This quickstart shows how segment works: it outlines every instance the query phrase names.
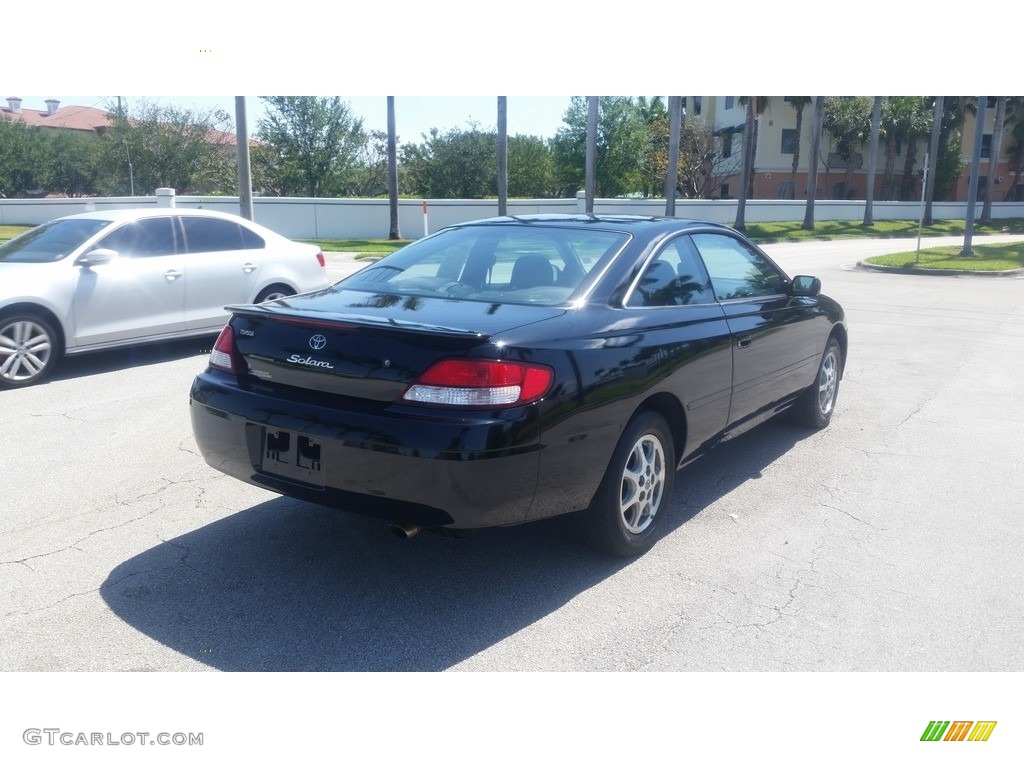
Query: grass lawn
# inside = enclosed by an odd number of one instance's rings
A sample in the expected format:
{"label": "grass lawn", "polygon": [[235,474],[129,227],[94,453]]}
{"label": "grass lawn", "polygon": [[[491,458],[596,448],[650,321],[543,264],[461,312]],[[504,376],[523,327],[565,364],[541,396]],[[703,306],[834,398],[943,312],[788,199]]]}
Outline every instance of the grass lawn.
{"label": "grass lawn", "polygon": [[303,242],[317,245],[324,250],[333,251],[356,252],[356,259],[369,258],[378,258],[388,255],[399,248],[412,242],[412,239],[391,240],[383,239],[322,239],[318,240],[300,240]]}
{"label": "grass lawn", "polygon": [[[830,221],[816,223],[814,230],[803,230],[800,222],[760,223],[748,224],[744,233],[756,243],[788,242],[806,240],[833,240],[857,238],[898,238],[917,237],[918,225],[916,221],[878,221],[871,227],[865,227],[857,222]],[[986,225],[975,221],[974,234],[979,235],[1006,234],[1024,234],[1024,218],[994,220]],[[921,229],[922,236],[956,236],[965,234],[965,222],[961,220],[937,221]]]}
{"label": "grass lawn", "polygon": [[905,268],[941,269],[946,270],[1002,271],[1024,268],[1024,243],[972,245],[974,255],[968,258],[959,256],[963,246],[922,248],[919,263],[915,251],[867,258],[865,262],[874,265]]}

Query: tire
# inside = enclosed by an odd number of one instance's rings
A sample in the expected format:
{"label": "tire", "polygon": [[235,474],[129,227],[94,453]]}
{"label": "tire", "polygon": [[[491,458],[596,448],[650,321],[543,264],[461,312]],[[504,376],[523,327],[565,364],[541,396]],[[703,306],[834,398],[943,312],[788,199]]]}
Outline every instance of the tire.
{"label": "tire", "polygon": [[635,416],[627,426],[614,452],[601,484],[589,508],[581,517],[585,532],[593,545],[604,552],[619,557],[635,557],[649,550],[655,542],[671,496],[676,468],[674,446],[668,425],[659,414],[643,410]]}
{"label": "tire", "polygon": [[286,286],[277,284],[267,287],[257,296],[254,303],[261,303],[267,301],[285,298],[296,293]]}
{"label": "tire", "polygon": [[840,345],[834,337],[830,337],[820,362],[814,383],[799,396],[792,409],[793,420],[800,425],[820,430],[828,426],[833,415],[838,395],[842,368],[842,353]]}
{"label": "tire", "polygon": [[14,388],[30,386],[39,382],[52,372],[61,356],[60,338],[49,321],[38,315],[21,313],[0,318],[0,388]]}

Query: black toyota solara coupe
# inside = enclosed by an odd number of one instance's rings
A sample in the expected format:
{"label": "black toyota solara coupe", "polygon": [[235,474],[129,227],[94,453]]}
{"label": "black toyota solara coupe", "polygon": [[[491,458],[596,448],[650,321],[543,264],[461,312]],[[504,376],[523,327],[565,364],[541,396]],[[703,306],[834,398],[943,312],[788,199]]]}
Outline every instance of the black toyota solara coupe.
{"label": "black toyota solara coupe", "polygon": [[619,556],[635,556],[652,546],[671,495],[676,470],[712,446],[786,409],[809,428],[824,428],[832,418],[847,351],[847,330],[841,305],[820,293],[820,280],[809,276],[789,277],[757,247],[728,226],[655,217],[551,215],[496,218],[450,227],[406,247],[327,289],[255,305],[237,305],[190,392],[191,419],[198,446],[209,465],[238,479],[285,495],[385,519],[400,536],[425,528],[453,532],[520,523],[575,511],[584,533],[603,549]]}

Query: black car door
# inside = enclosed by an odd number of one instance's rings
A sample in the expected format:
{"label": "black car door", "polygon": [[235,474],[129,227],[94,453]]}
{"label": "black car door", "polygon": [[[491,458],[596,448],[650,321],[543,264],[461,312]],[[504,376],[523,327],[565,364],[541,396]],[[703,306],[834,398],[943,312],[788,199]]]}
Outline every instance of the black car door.
{"label": "black car door", "polygon": [[687,444],[684,456],[699,451],[704,444],[718,436],[725,427],[729,411],[732,374],[731,332],[722,308],[716,301],[709,278],[699,257],[688,237],[680,236],[665,243],[649,260],[625,298],[623,311],[633,317],[633,327],[643,330],[643,338],[638,347],[643,350],[644,359],[635,362],[641,374],[646,375],[653,361],[663,357],[668,371],[662,385],[676,396],[685,409],[687,425]]}
{"label": "black car door", "polygon": [[817,315],[814,302],[788,295],[789,279],[777,266],[753,245],[730,233],[708,232],[692,234],[692,239],[706,266],[716,297],[726,316],[732,336],[733,362],[733,388],[729,424],[734,426],[765,412],[809,384],[822,351],[814,321]]}

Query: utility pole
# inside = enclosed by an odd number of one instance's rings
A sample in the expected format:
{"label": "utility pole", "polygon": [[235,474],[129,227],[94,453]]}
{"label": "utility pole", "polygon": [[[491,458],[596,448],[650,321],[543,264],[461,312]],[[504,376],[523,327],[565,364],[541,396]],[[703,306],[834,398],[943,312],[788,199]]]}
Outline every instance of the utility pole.
{"label": "utility pole", "polygon": [[236,135],[240,216],[254,222],[248,131],[245,96],[235,96],[236,124]]}

